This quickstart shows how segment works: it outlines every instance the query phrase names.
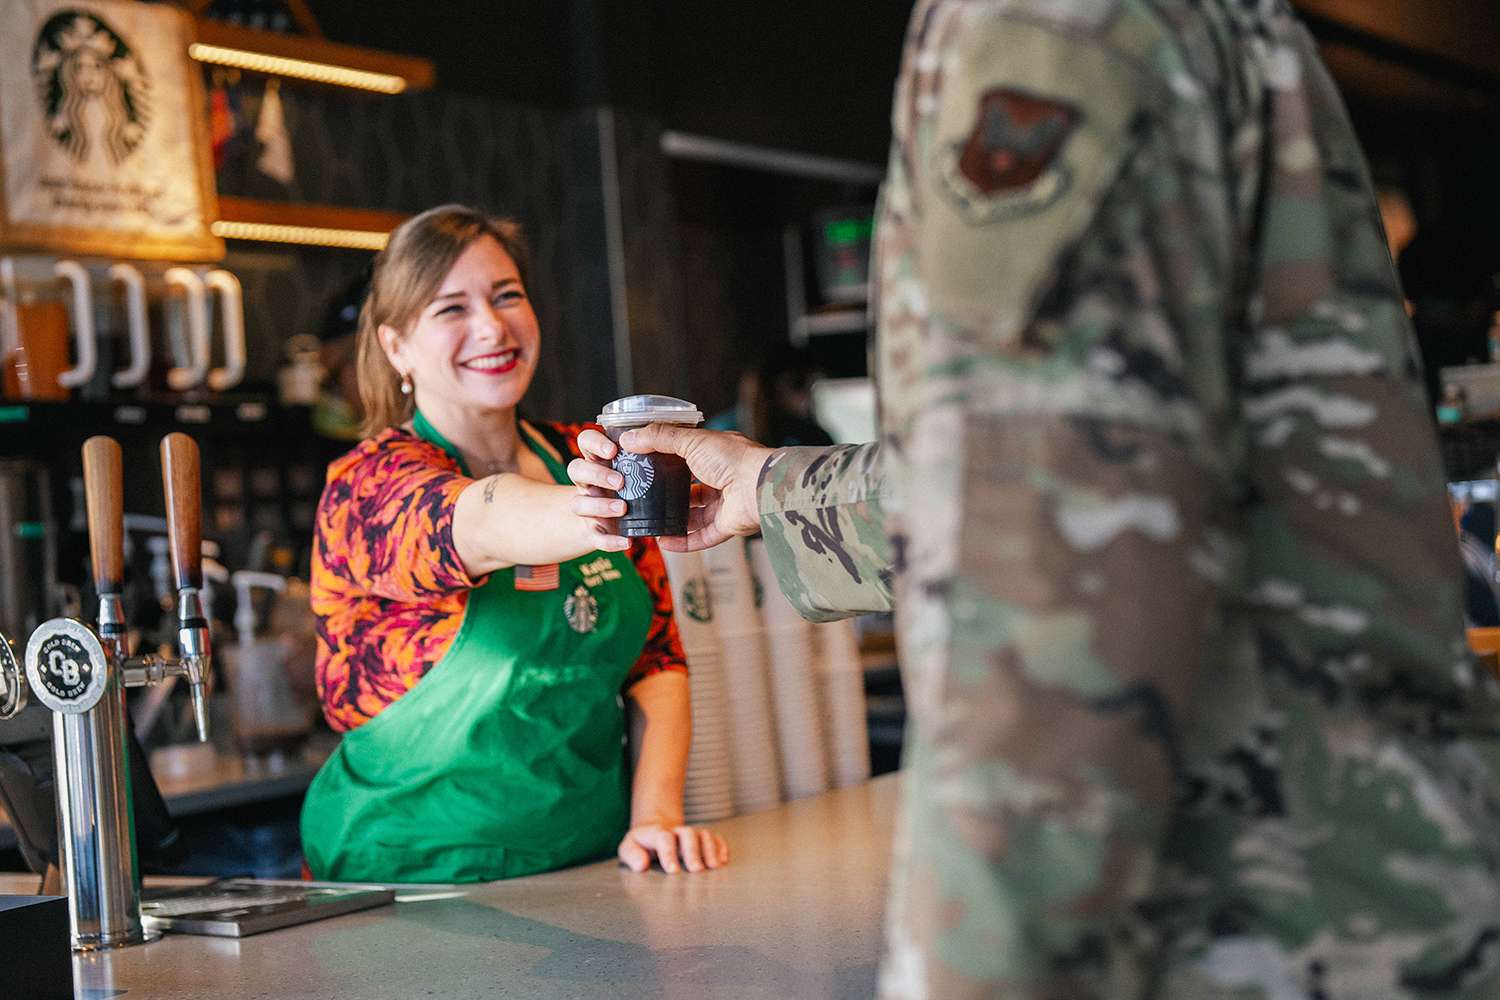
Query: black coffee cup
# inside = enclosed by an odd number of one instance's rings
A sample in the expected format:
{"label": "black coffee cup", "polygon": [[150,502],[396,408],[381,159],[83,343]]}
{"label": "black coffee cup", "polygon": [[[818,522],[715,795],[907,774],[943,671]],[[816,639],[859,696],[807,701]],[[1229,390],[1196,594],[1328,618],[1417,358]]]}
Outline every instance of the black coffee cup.
{"label": "black coffee cup", "polygon": [[[687,534],[690,493],[692,478],[685,461],[676,455],[659,453],[637,454],[621,449],[611,464],[626,480],[617,493],[626,502],[627,512],[619,521],[619,533],[625,537],[681,536]],[[612,441],[617,443],[625,431],[652,423],[670,423],[693,427],[702,423],[703,415],[693,404],[677,398],[657,395],[640,395],[621,398],[607,405],[597,420]]]}

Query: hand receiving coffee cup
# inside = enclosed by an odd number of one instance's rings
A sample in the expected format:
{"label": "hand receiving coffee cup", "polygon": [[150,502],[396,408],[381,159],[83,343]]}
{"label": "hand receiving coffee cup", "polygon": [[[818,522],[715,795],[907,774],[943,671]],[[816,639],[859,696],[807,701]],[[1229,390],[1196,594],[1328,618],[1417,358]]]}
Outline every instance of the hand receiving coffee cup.
{"label": "hand receiving coffee cup", "polygon": [[655,462],[666,455],[679,457],[699,483],[692,487],[685,537],[661,537],[660,547],[672,551],[692,551],[712,547],[732,537],[753,534],[760,528],[757,495],[759,473],[774,452],[737,433],[721,432],[665,423],[623,431],[617,443],[598,431],[584,431],[577,440],[582,457],[569,464],[569,475],[586,492],[623,487],[624,475],[613,472],[612,463],[623,453],[648,456]]}

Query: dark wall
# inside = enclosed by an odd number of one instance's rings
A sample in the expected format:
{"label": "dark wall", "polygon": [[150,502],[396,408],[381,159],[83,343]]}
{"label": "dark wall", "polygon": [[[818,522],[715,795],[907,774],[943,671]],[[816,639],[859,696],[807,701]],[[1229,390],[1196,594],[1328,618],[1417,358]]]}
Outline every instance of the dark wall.
{"label": "dark wall", "polygon": [[[685,341],[691,346],[686,381],[691,397],[711,413],[733,406],[739,375],[765,361],[777,345],[789,340],[784,236],[790,228],[804,245],[804,307],[817,305],[808,239],[810,222],[819,210],[831,207],[873,207],[874,187],[782,176],[719,165],[679,162],[672,164],[671,188],[676,208],[683,288]],[[865,374],[864,336],[860,335],[813,337],[809,350],[826,373],[843,376]]]}
{"label": "dark wall", "polygon": [[1492,78],[1428,55],[1413,54],[1314,20],[1313,28],[1324,40],[1324,54],[1343,89],[1358,134],[1379,185],[1399,188],[1410,201],[1419,231],[1398,261],[1404,289],[1414,306],[1413,319],[1430,395],[1438,395],[1440,368],[1488,359],[1488,332],[1492,314],[1500,305],[1500,110],[1500,77]]}
{"label": "dark wall", "polygon": [[[615,383],[597,121],[590,111],[532,107],[474,96],[430,92],[392,97],[369,97],[339,91],[286,87],[281,88],[298,173],[291,185],[281,185],[254,168],[259,146],[248,127],[232,145],[217,178],[220,193],[414,213],[444,202],[463,202],[518,219],[528,232],[534,258],[529,290],[543,327],[543,359],[528,399],[528,410],[536,416],[575,419],[595,413],[600,402],[612,398]],[[229,264],[245,284],[251,380],[268,381],[282,360],[283,345],[291,334],[318,332],[330,301],[358,274],[370,255],[351,252],[232,244]],[[261,84],[246,83],[243,118],[252,124],[259,109]]]}
{"label": "dark wall", "polygon": [[1411,201],[1418,223],[1417,237],[1401,256],[1400,269],[1405,292],[1415,305],[1414,319],[1432,393],[1437,391],[1439,368],[1488,359],[1488,331],[1491,315],[1500,303],[1500,145],[1471,123],[1446,123],[1439,117],[1386,114],[1362,114],[1358,125],[1380,182],[1401,187]]}
{"label": "dark wall", "polygon": [[662,71],[663,118],[671,128],[877,163],[885,161],[890,135],[889,106],[911,3],[898,0],[811,3],[778,1],[757,4],[663,3],[657,5]]}
{"label": "dark wall", "polygon": [[574,103],[573,48],[569,40],[573,0],[546,0],[526,2],[475,2],[471,0],[309,0],[309,4],[328,40],[428,58],[436,64],[440,90],[480,95],[557,108]]}
{"label": "dark wall", "polygon": [[911,0],[816,2],[777,0],[735,5],[703,0],[549,0],[499,4],[460,0],[373,4],[366,0],[309,0],[329,39],[427,57],[435,62],[441,89],[546,106],[611,105],[661,121],[667,128],[878,163],[884,161],[889,138],[888,110]]}
{"label": "dark wall", "polygon": [[[811,4],[781,0],[745,6],[658,0],[547,0],[499,5],[460,0],[370,4],[367,0],[312,0],[310,5],[330,40],[424,56],[436,62],[439,92],[383,98],[288,85],[282,89],[298,173],[292,185],[282,186],[255,170],[253,128],[262,87],[246,82],[239,91],[242,130],[218,176],[224,194],[411,212],[454,199],[518,217],[530,232],[537,257],[533,292],[549,346],[530,404],[541,416],[581,416],[615,388],[596,110],[617,107],[621,128],[666,128],[877,163],[883,161],[889,139],[888,108],[910,2]],[[670,280],[633,281],[628,318],[641,349],[636,386],[676,386],[713,406],[728,405],[738,371],[786,336],[786,305],[781,283],[780,232],[824,204],[871,199],[873,191],[845,194],[834,187],[758,175],[720,176],[655,158],[624,157],[619,166],[660,174],[659,180],[623,185],[644,198],[644,207],[625,206],[627,253],[634,249],[632,272],[681,268]],[[355,252],[234,247],[229,264],[241,275],[247,290],[251,379],[268,384],[291,333],[317,332],[328,305],[367,260]]]}
{"label": "dark wall", "polygon": [[[883,162],[889,139],[889,104],[911,0],[874,0],[868,3],[774,0],[742,5],[674,0],[543,0],[497,5],[458,0],[379,4],[377,17],[367,0],[309,0],[332,39],[424,55],[436,61],[441,88],[554,109],[613,106],[624,116],[665,128],[876,163]],[[1343,89],[1380,180],[1406,189],[1422,230],[1401,263],[1428,366],[1433,369],[1482,353],[1500,265],[1500,98],[1500,80],[1484,63],[1381,29],[1381,18],[1359,5],[1304,1],[1299,4]],[[670,167],[682,286],[676,306],[631,303],[631,322],[665,330],[669,357],[650,361],[639,374],[719,401],[730,389],[729,360],[752,357],[769,336],[784,336],[784,300],[770,293],[780,274],[777,232],[787,213],[766,210],[765,177],[711,178],[680,164]],[[1452,16],[1451,4],[1434,13],[1414,0],[1394,3],[1381,14],[1409,27]],[[692,344],[694,374],[679,360],[681,343]],[[1500,33],[1494,18],[1474,16],[1466,22]],[[648,239],[672,238],[653,215]]]}

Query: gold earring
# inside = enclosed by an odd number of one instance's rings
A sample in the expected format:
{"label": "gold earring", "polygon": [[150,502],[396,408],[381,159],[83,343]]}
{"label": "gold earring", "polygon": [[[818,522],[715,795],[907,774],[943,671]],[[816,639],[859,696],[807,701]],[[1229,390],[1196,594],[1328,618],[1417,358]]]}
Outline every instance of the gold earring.
{"label": "gold earring", "polygon": [[402,380],[400,385],[400,389],[403,395],[411,395],[413,391],[413,384],[410,375],[403,375]]}

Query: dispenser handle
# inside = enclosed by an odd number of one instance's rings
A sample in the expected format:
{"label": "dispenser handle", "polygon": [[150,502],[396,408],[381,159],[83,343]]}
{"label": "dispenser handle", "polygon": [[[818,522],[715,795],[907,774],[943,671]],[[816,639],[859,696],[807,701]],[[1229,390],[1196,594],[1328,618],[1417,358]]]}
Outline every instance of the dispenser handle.
{"label": "dispenser handle", "polygon": [[175,431],[162,439],[161,458],[173,571],[178,600],[177,604],[179,657],[186,670],[199,740],[205,743],[209,737],[209,697],[212,689],[211,640],[206,613],[200,592],[202,585],[201,496],[199,449],[194,439]]}
{"label": "dispenser handle", "polygon": [[11,354],[20,348],[19,321],[17,312],[18,290],[14,259],[10,257],[0,257],[0,364],[8,361]]}
{"label": "dispenser handle", "polygon": [[118,594],[122,591],[124,569],[123,542],[124,538],[122,453],[119,443],[107,436],[94,436],[85,441],[82,451],[88,531],[95,586],[99,595]]}
{"label": "dispenser handle", "polygon": [[284,591],[286,586],[286,578],[279,575],[264,572],[247,570],[238,570],[231,574],[230,579],[236,594],[235,629],[241,643],[247,642],[253,638],[256,617],[252,602],[252,592],[258,587],[277,593]]}
{"label": "dispenser handle", "polygon": [[173,267],[165,272],[164,279],[169,286],[181,288],[186,295],[186,311],[189,348],[192,359],[190,366],[172,368],[168,372],[168,383],[171,388],[178,391],[192,389],[202,384],[207,375],[210,358],[207,293],[203,279],[196,272],[184,267]]}
{"label": "dispenser handle", "polygon": [[221,325],[224,337],[225,366],[208,372],[208,385],[216,391],[225,391],[238,385],[243,380],[246,363],[246,348],[244,326],[243,293],[240,282],[234,274],[226,270],[218,269],[208,273],[205,278],[206,287],[219,292]]}
{"label": "dispenser handle", "polygon": [[176,431],[162,438],[161,459],[173,572],[176,590],[200,589],[202,585],[201,558],[201,495],[199,449],[193,438]]}
{"label": "dispenser handle", "polygon": [[126,308],[125,315],[130,347],[130,361],[125,370],[113,373],[111,381],[116,388],[132,388],[141,385],[149,374],[151,359],[146,301],[145,281],[139,269],[127,263],[119,262],[111,266],[108,273],[111,280],[122,284],[126,292]]}
{"label": "dispenser handle", "polygon": [[68,282],[71,290],[71,324],[73,329],[77,363],[74,367],[58,374],[57,381],[61,387],[71,389],[87,384],[93,377],[98,362],[93,322],[93,310],[91,281],[87,270],[75,261],[59,259],[54,266],[54,272]]}

